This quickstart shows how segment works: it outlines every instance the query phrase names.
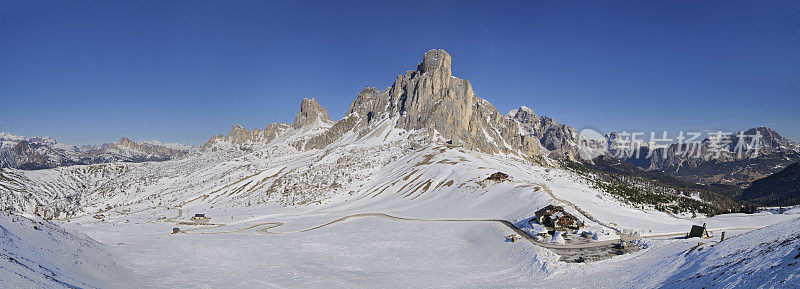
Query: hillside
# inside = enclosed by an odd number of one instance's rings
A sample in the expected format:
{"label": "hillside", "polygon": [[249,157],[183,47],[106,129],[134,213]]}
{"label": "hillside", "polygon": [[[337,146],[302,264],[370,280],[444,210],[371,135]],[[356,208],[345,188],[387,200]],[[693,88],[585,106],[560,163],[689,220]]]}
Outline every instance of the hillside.
{"label": "hillside", "polygon": [[133,276],[133,272],[118,264],[117,258],[107,252],[106,247],[80,233],[71,232],[51,223],[40,220],[34,220],[21,216],[0,212],[0,279],[4,288],[136,288],[138,283]]}
{"label": "hillside", "polygon": [[746,189],[741,194],[741,199],[767,206],[791,206],[800,204],[800,163],[795,163],[788,166],[781,171],[761,179],[755,181]]}

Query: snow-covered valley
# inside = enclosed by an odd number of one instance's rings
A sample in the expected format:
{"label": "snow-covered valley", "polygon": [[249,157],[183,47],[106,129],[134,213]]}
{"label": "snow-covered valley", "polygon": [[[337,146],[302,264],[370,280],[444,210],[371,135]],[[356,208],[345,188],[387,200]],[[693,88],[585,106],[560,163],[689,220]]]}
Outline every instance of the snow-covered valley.
{"label": "snow-covered valley", "polygon": [[[798,240],[783,241],[800,233],[797,208],[781,214],[770,212],[722,215],[709,218],[679,219],[659,211],[634,208],[592,188],[567,171],[501,155],[491,156],[445,144],[413,145],[402,141],[394,146],[375,148],[373,143],[350,140],[349,144],[331,151],[315,151],[278,158],[258,158],[259,152],[242,154],[215,165],[208,158],[223,159],[228,153],[217,156],[207,154],[170,162],[142,164],[82,195],[94,204],[53,222],[99,241],[113,260],[122,260],[147,288],[290,287],[497,287],[508,285],[523,287],[693,287],[695,283],[751,286],[755,280],[740,274],[764,273],[766,261],[749,261],[753,267],[716,280],[701,273],[736,260],[730,254],[754,255],[748,251],[762,242],[784,243],[769,252],[770,266],[777,264],[781,273],[768,273],[777,287],[797,282],[798,274],[789,255],[797,253]],[[468,220],[503,220],[522,225],[538,209],[549,204],[561,205],[587,222],[587,229],[602,230],[633,236],[655,236],[636,240],[637,252],[582,264],[564,263],[554,249],[528,241],[507,242],[505,237],[516,232],[497,222]],[[679,239],[694,224],[705,223],[715,236],[711,239]],[[337,160],[348,154],[336,151],[371,151],[345,165],[325,164],[327,158]],[[210,225],[186,225],[195,212],[211,217]],[[405,220],[369,215],[329,223],[343,217],[368,212],[419,220]],[[165,170],[168,175],[152,180],[130,172]],[[510,180],[502,182],[488,181],[484,178],[496,171],[508,172]],[[380,166],[358,166],[384,158],[391,151],[396,158]],[[277,195],[264,194],[258,187],[270,187],[283,184]],[[730,240],[716,244],[723,229]],[[278,182],[297,173],[303,177]],[[173,227],[181,228],[182,233],[170,234]],[[348,180],[335,187],[331,180]],[[105,283],[86,283],[105,289]],[[318,180],[312,183],[295,183],[307,179]],[[690,250],[700,242],[702,250]],[[769,225],[765,230],[747,231]],[[59,170],[40,173],[49,176]],[[115,279],[116,272],[105,277]]]}

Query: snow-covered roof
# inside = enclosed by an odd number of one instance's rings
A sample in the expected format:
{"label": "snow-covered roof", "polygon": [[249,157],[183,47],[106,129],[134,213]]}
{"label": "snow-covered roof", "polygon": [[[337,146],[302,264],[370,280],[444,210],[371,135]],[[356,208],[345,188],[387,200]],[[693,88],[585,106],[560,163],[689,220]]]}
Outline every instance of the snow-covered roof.
{"label": "snow-covered roof", "polygon": [[530,223],[533,232],[539,234],[549,233],[548,232],[548,230],[544,226],[537,223]]}

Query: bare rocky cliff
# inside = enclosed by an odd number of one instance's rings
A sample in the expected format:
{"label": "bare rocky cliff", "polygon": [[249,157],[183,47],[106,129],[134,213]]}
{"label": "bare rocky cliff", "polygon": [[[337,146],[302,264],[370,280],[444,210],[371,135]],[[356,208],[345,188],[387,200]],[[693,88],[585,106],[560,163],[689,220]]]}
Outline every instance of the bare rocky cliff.
{"label": "bare rocky cliff", "polygon": [[344,118],[333,126],[330,132],[310,140],[309,148],[319,148],[331,143],[340,136],[350,130],[358,130],[380,121],[391,120],[394,126],[409,131],[417,131],[424,135],[431,141],[442,140],[451,144],[490,153],[516,154],[530,158],[537,158],[541,156],[542,147],[535,136],[519,133],[519,123],[502,115],[487,101],[476,96],[469,81],[453,77],[451,69],[451,56],[443,50],[432,50],[426,53],[416,69],[397,76],[392,86],[384,90],[368,87],[361,91],[351,105]]}
{"label": "bare rocky cliff", "polygon": [[296,140],[292,145],[300,150],[322,149],[333,143],[349,132],[364,136],[377,129],[376,124],[387,125],[411,132],[431,142],[439,141],[491,154],[498,153],[516,155],[538,161],[544,157],[577,159],[577,133],[574,128],[558,123],[549,117],[539,117],[526,107],[516,110],[513,114],[503,115],[492,104],[476,95],[469,81],[454,76],[451,68],[452,58],[445,50],[431,50],[424,54],[421,62],[413,69],[397,76],[391,86],[383,90],[372,87],[368,87],[359,92],[342,119],[338,121],[332,121],[323,107],[313,99],[304,99],[292,125],[279,124],[264,136],[265,132],[256,129],[252,131],[237,126],[226,136],[221,135],[213,138],[200,149],[207,150],[215,146],[232,143],[234,147],[244,145],[249,142],[269,142],[278,134],[300,131],[313,123],[320,123],[325,129]]}
{"label": "bare rocky cliff", "polygon": [[268,125],[262,130],[257,128],[250,130],[237,124],[232,126],[227,135],[223,136],[222,134],[215,136],[210,139],[200,147],[200,151],[212,151],[218,149],[219,146],[226,144],[231,147],[236,148],[243,148],[243,146],[254,143],[261,143],[265,144],[271,141],[286,130],[291,129],[291,125],[283,123],[273,123]]}
{"label": "bare rocky cliff", "polygon": [[331,123],[332,121],[325,108],[320,105],[314,98],[308,99],[309,98],[304,98],[301,103],[299,112],[298,112],[292,125],[293,128],[298,129],[316,122],[320,122]]}
{"label": "bare rocky cliff", "polygon": [[564,124],[560,124],[552,118],[545,116],[538,117],[530,108],[523,106],[518,109],[510,111],[506,116],[510,119],[515,120],[520,125],[520,134],[532,136],[539,139],[541,146],[547,151],[550,158],[565,158],[571,160],[578,160],[580,157],[578,149],[579,133],[572,127]]}

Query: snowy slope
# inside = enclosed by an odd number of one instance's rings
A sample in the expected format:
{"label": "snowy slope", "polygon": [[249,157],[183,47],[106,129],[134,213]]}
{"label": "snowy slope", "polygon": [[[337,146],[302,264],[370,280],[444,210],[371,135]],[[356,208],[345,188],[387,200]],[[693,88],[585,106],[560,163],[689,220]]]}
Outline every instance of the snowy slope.
{"label": "snowy slope", "polygon": [[115,257],[107,252],[105,247],[82,234],[67,231],[54,224],[40,220],[36,221],[22,216],[0,213],[0,274],[0,287],[11,288],[133,288],[138,286],[132,273],[118,263]]}
{"label": "snowy slope", "polygon": [[800,212],[795,211],[791,219],[756,230],[737,235],[720,242],[718,238],[707,240],[697,238],[689,239],[657,239],[648,241],[648,249],[638,254],[604,262],[573,266],[552,274],[537,284],[544,286],[553,286],[585,288],[775,288],[800,288],[800,256]]}
{"label": "snowy slope", "polygon": [[724,286],[728,288],[781,287],[800,287],[800,240],[800,218],[795,218],[774,225],[733,237],[714,246],[705,246],[689,252],[684,266],[670,278],[664,281],[664,286],[687,287],[698,286],[707,287]]}

